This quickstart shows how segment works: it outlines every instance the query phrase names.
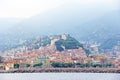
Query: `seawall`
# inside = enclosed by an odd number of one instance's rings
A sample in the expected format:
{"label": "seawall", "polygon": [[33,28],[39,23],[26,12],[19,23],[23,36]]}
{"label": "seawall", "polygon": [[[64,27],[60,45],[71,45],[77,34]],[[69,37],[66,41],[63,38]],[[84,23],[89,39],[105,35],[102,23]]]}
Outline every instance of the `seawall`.
{"label": "seawall", "polygon": [[88,73],[120,73],[120,68],[23,68],[21,69],[16,69],[7,71],[3,70],[0,70],[0,73],[50,73],[54,72],[58,73],[62,72],[69,73],[74,73],[72,72],[79,73],[83,73],[81,72]]}

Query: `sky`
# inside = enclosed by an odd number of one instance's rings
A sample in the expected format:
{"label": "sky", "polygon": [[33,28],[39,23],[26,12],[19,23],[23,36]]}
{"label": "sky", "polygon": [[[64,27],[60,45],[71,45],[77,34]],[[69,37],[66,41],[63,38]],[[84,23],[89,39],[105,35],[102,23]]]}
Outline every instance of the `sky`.
{"label": "sky", "polygon": [[107,5],[115,7],[118,7],[119,3],[118,5],[119,1],[118,3],[119,0],[0,0],[0,18],[6,18],[10,17],[15,18],[29,18],[35,15],[43,13],[54,8],[56,8],[63,5],[64,4],[71,2],[75,2],[76,1],[83,4],[90,4],[101,3],[105,3]]}

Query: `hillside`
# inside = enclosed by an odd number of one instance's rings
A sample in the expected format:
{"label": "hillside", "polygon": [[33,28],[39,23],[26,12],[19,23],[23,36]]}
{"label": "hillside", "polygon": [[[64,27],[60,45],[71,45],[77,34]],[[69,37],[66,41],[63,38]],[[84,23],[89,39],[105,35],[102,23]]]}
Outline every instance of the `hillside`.
{"label": "hillside", "polygon": [[[83,25],[82,26],[87,29],[85,31],[90,34],[87,34],[87,36],[82,37],[86,40],[92,40],[100,42],[103,42],[110,38],[112,36],[117,36],[115,35],[119,34],[120,26],[120,22],[119,24],[120,20],[120,9],[119,11],[115,11],[108,13],[104,15],[100,18],[96,20],[91,21]],[[91,27],[91,29],[88,28],[88,29],[85,27]]]}
{"label": "hillside", "polygon": [[57,50],[62,51],[65,49],[77,49],[81,47],[83,48],[82,44],[81,44],[74,38],[69,35],[68,35],[66,40],[62,39],[59,40],[55,42],[55,43]]}
{"label": "hillside", "polygon": [[[78,43],[80,42],[78,41],[73,37],[72,37],[69,35],[64,35],[65,37],[65,39],[62,38],[62,35],[52,35],[48,36],[39,36],[35,37],[25,40],[20,40],[18,43],[14,44],[12,45],[14,46],[10,46],[5,50],[12,50],[13,49],[17,51],[33,50],[35,49],[35,50],[40,48],[41,47],[52,46],[56,46],[56,50],[61,51],[65,50],[66,49],[76,49],[80,48],[80,47],[84,49],[82,45],[83,44]],[[57,38],[57,41],[53,42],[53,44],[52,45],[52,41],[54,41],[54,38],[56,40]]]}
{"label": "hillside", "polygon": [[105,50],[108,49],[114,49],[115,46],[119,46],[120,48],[120,34],[119,34],[115,36],[112,36],[103,43],[100,47],[100,48]]}

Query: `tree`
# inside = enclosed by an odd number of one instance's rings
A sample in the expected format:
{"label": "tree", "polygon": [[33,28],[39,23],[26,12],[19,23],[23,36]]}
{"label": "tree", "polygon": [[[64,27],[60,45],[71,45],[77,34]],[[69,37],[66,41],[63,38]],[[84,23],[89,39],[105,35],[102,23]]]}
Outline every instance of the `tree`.
{"label": "tree", "polygon": [[26,64],[26,67],[30,67],[30,64]]}
{"label": "tree", "polygon": [[20,65],[16,63],[15,65],[14,63],[14,68],[19,68]]}
{"label": "tree", "polygon": [[107,67],[114,67],[114,64],[112,63],[106,63],[102,66]]}
{"label": "tree", "polygon": [[95,63],[97,64],[92,64],[91,66],[96,68],[97,67],[102,67],[102,64],[101,64]]}
{"label": "tree", "polygon": [[61,68],[59,67],[64,68],[72,67],[75,66],[71,63],[63,63],[57,62],[53,62],[51,65],[55,68]]}
{"label": "tree", "polygon": [[65,63],[66,67],[73,67],[73,64],[71,63]]}
{"label": "tree", "polygon": [[51,66],[55,68],[60,67],[60,63],[58,62],[54,62],[50,65],[53,65]]}
{"label": "tree", "polygon": [[33,67],[40,67],[44,64],[42,63],[37,63],[39,64],[34,64]]}

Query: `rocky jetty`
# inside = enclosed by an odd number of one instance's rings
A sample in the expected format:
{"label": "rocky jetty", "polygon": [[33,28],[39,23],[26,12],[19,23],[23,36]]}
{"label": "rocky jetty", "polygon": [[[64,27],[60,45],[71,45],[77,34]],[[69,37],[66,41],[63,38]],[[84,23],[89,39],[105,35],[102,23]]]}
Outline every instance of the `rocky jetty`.
{"label": "rocky jetty", "polygon": [[62,72],[69,73],[82,73],[80,72],[89,73],[120,73],[120,68],[31,68],[27,69],[25,68],[23,69],[17,69],[6,71],[0,71],[0,73],[52,73],[53,72],[58,73]]}

